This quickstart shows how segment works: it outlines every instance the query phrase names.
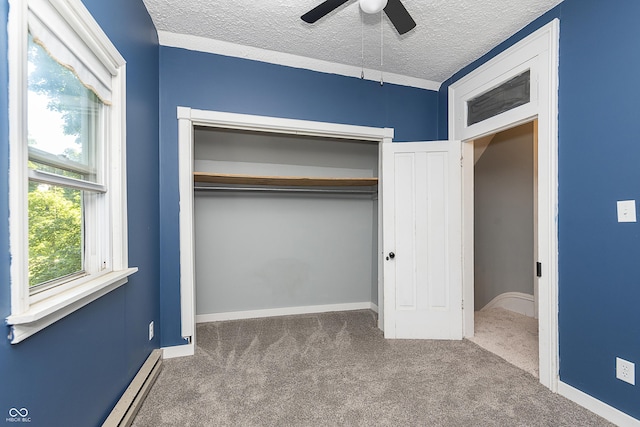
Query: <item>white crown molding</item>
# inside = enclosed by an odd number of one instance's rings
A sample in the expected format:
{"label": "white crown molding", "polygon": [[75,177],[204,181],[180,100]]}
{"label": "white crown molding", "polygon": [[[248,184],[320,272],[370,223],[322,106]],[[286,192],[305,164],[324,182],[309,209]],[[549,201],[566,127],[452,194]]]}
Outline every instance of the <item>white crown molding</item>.
{"label": "white crown molding", "polygon": [[[296,55],[279,52],[201,37],[162,31],[158,31],[159,43],[163,46],[172,47],[245,59],[332,74],[360,78],[362,70],[360,67],[335,63]],[[385,83],[400,85],[435,91],[439,90],[441,83],[393,73],[384,72],[382,75]],[[380,82],[381,78],[380,70],[365,69],[364,69],[365,80]]]}

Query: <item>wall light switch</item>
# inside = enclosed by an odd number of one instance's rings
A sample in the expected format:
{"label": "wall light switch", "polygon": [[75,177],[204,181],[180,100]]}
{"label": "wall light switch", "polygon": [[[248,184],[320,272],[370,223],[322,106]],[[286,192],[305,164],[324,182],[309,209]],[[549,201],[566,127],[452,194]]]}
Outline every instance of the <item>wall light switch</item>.
{"label": "wall light switch", "polygon": [[625,200],[623,201],[618,201],[617,206],[618,222],[636,222],[636,213],[635,200]]}

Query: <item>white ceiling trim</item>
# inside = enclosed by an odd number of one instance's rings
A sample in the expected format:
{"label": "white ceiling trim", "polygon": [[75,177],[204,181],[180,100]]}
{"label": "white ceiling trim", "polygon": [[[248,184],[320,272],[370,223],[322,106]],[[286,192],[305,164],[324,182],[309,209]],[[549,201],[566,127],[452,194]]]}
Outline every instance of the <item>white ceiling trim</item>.
{"label": "white ceiling trim", "polygon": [[[326,73],[360,78],[362,68],[354,66],[341,64],[285,53],[279,52],[201,37],[164,31],[158,31],[159,42],[161,46],[173,47],[202,52],[246,59]],[[382,76],[385,83],[389,83],[435,91],[439,90],[441,83],[428,80],[370,69],[364,68],[364,79],[379,82]]]}

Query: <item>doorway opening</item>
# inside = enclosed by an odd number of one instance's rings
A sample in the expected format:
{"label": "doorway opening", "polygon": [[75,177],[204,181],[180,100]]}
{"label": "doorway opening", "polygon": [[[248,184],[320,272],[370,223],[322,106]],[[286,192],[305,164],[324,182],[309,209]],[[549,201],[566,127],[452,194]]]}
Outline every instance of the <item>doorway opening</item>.
{"label": "doorway opening", "polygon": [[539,378],[539,359],[536,266],[537,239],[537,122],[534,120],[472,141],[474,154],[474,324],[475,335],[470,340],[501,357],[516,366]]}
{"label": "doorway opening", "polygon": [[[558,84],[559,20],[555,19],[488,61],[449,87],[449,137],[463,141],[463,213],[463,313],[464,337],[474,337],[474,256],[473,145],[467,142],[537,119],[538,144],[537,149],[538,192],[537,203],[537,262],[540,266],[540,275],[536,275],[538,287],[539,357],[539,381],[554,392],[558,390],[558,234],[557,223],[558,199]],[[529,101],[523,104],[476,123],[468,120],[469,102],[528,70],[530,71]]]}

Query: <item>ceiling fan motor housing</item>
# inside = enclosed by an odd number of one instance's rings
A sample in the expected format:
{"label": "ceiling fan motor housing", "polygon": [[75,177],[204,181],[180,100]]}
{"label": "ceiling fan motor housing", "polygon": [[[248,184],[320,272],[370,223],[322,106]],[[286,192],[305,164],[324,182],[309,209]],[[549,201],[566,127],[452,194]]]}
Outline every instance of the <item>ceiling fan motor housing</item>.
{"label": "ceiling fan motor housing", "polygon": [[387,0],[359,0],[359,4],[362,11],[369,14],[373,14],[378,13],[385,8],[387,4]]}

